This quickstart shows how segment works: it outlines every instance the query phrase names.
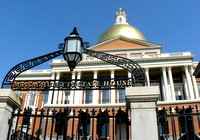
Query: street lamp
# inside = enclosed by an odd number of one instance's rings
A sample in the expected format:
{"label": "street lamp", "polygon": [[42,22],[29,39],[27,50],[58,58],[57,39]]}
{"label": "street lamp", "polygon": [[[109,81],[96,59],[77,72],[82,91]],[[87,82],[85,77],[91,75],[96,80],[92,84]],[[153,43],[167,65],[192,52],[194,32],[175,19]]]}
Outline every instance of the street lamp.
{"label": "street lamp", "polygon": [[73,70],[76,66],[82,59],[82,53],[83,43],[82,39],[77,32],[76,26],[75,28],[74,26],[73,32],[70,33],[70,36],[65,38],[65,43],[63,56],[65,60],[68,64],[68,66],[70,70],[70,71],[74,71]]}

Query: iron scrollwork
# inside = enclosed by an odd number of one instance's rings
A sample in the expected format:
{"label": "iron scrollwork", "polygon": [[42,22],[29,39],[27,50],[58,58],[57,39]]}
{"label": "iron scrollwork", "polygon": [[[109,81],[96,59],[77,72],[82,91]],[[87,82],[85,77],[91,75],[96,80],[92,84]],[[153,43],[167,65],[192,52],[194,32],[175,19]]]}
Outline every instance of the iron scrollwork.
{"label": "iron scrollwork", "polygon": [[[133,82],[132,80],[133,85],[136,83],[144,83],[146,82],[146,78],[144,72],[144,71],[140,66],[140,65],[133,61],[129,59],[122,57],[109,54],[102,52],[86,49],[89,45],[89,43],[85,43],[85,48],[83,51],[83,53],[92,56],[101,60],[117,66],[122,68],[130,72],[132,76]],[[54,58],[63,54],[63,48],[64,44],[62,43],[58,45],[61,50],[44,55],[39,57],[28,60],[18,64],[15,66],[8,72],[3,81],[2,86],[1,88],[5,88],[7,84],[8,88],[11,84],[11,82],[14,82],[15,78],[21,73],[27,70],[37,66],[41,64]]]}
{"label": "iron scrollwork", "polygon": [[17,76],[21,73],[27,70],[37,66],[41,64],[54,58],[63,54],[63,50],[58,50],[60,51],[56,51],[39,57],[28,60],[18,64],[15,66],[8,72],[3,81],[1,89],[2,88],[3,88],[7,85],[9,86],[10,85],[12,81],[14,81]]}
{"label": "iron scrollwork", "polygon": [[124,69],[130,72],[132,76],[133,80],[133,84],[138,83],[136,82],[140,83],[144,83],[146,82],[146,78],[144,72],[144,71],[141,67],[140,65],[133,61],[129,59],[123,57],[117,56],[111,54],[103,53],[105,52],[96,51],[88,49],[84,49],[83,52],[84,53],[88,55],[92,56],[96,58],[109,63],[115,65]]}

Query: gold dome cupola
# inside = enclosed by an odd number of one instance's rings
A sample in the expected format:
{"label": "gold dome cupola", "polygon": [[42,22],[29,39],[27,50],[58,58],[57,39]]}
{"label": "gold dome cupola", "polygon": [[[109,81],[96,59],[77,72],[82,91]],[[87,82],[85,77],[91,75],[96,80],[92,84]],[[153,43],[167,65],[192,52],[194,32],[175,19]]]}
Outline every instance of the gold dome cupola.
{"label": "gold dome cupola", "polygon": [[100,37],[98,41],[98,43],[100,43],[108,40],[118,36],[124,36],[130,38],[138,39],[140,40],[144,40],[146,41],[145,37],[143,35],[139,30],[132,26],[128,24],[126,20],[127,20],[127,16],[123,10],[123,13],[120,7],[119,12],[116,12],[115,18],[116,22],[116,23],[105,31],[103,33]]}
{"label": "gold dome cupola", "polygon": [[119,12],[116,12],[115,18],[116,22],[115,24],[129,24],[125,21],[127,20],[127,16],[124,11],[122,13],[121,9],[120,7]]}

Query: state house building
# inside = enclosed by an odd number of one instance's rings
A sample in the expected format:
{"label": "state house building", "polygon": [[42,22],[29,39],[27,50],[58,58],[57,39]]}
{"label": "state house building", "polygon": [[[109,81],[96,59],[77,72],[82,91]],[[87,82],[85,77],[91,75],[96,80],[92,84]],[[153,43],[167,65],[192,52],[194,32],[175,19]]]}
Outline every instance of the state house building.
{"label": "state house building", "polygon": [[[147,82],[144,84],[135,84],[135,86],[159,86],[160,94],[157,103],[157,107],[158,111],[163,109],[163,107],[168,108],[171,106],[174,110],[177,106],[181,108],[183,105],[187,110],[190,106],[193,108],[199,104],[200,83],[200,79],[196,79],[193,75],[193,72],[197,65],[197,63],[193,61],[194,56],[189,52],[176,52],[172,53],[162,52],[162,45],[152,43],[146,40],[144,36],[139,30],[127,23],[127,15],[120,9],[115,16],[116,23],[112,26],[102,33],[96,45],[91,46],[87,49],[103,52],[130,59],[139,64],[144,70]],[[77,111],[82,110],[84,115],[92,115],[85,110],[88,108],[90,112],[94,107],[97,111],[101,108],[104,113],[107,107],[109,111],[114,107],[116,110],[120,108],[125,115],[126,112],[126,107],[125,88],[119,88],[121,89],[87,90],[58,90],[40,91],[36,90],[24,91],[19,90],[15,91],[23,98],[22,110],[26,107],[38,108],[39,111],[42,108],[49,109],[68,108],[73,108]],[[83,79],[130,78],[132,74],[121,68],[85,54],[83,54],[83,59],[71,73],[66,62],[64,59],[55,59],[50,63],[51,69],[31,70],[26,71],[19,75],[16,80],[54,80],[77,79],[75,80]],[[83,131],[81,135],[87,135],[87,139],[91,139],[91,135],[96,135],[94,139],[104,139],[105,135],[107,135],[107,139],[111,139],[118,138],[119,127],[115,125],[115,130],[111,127],[113,123],[110,118],[107,127],[103,125],[99,126],[91,121],[87,122],[83,127],[86,127],[87,132]],[[161,134],[168,133],[168,138],[173,137],[172,125],[165,126],[171,120],[167,120],[165,125],[158,125],[158,129],[160,129],[160,139],[166,139],[166,135]],[[122,139],[127,139],[132,134],[124,132],[127,130],[122,118],[121,122]],[[61,140],[59,129],[55,127],[58,121],[56,119],[52,139],[56,139],[56,134]],[[75,128],[67,132],[68,137],[71,137],[71,131],[74,135],[74,139],[78,139],[75,134],[79,131]],[[45,119],[41,124],[42,128],[40,138],[42,139],[45,127]],[[46,139],[49,139],[50,132],[46,132]],[[107,134],[98,129],[107,129]],[[194,126],[195,131],[199,134],[199,130]],[[178,126],[176,126],[176,133],[179,133]],[[181,130],[185,125],[180,123]],[[36,136],[38,132],[34,132],[33,135]],[[28,123],[33,124],[33,119]],[[78,125],[75,120],[74,125]],[[116,136],[111,136],[113,132]],[[184,134],[184,129],[181,133]],[[33,133],[29,131],[30,135]],[[85,128],[79,128],[81,130]]]}

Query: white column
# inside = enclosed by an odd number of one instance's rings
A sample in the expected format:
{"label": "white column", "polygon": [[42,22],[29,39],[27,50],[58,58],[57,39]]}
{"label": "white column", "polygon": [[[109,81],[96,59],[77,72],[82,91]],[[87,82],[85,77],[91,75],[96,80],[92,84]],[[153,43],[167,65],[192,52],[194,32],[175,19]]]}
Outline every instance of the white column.
{"label": "white column", "polygon": [[183,83],[184,87],[185,99],[187,99],[188,101],[189,97],[188,89],[187,82],[185,76],[185,74],[183,72],[182,74]]}
{"label": "white column", "polygon": [[188,71],[188,66],[184,66],[185,74],[187,81],[188,89],[189,91],[190,99],[194,99],[194,93],[192,83],[191,78]]}
{"label": "white column", "polygon": [[[58,104],[61,104],[63,91],[59,90],[58,93],[59,94],[58,97]],[[57,72],[56,80],[60,80],[60,72]]]}
{"label": "white column", "polygon": [[[59,96],[58,92],[58,88],[55,87],[53,100],[53,104],[57,104],[59,101],[59,97],[57,96]],[[60,78],[60,72],[56,72],[56,80],[59,80]],[[54,75],[54,77],[55,77],[55,76]]]}
{"label": "white column", "polygon": [[173,79],[172,74],[171,67],[167,67],[168,75],[169,81],[171,92],[171,94],[172,100],[176,100],[176,97],[174,87]]}
{"label": "white column", "polygon": [[166,101],[164,100],[166,100],[165,93],[165,89],[163,80],[163,76],[161,74],[161,84],[162,96],[162,100],[161,98],[161,94],[160,96],[160,100]]}
{"label": "white column", "polygon": [[[55,92],[54,95],[58,95],[54,98],[56,98],[56,104],[61,104],[62,96],[62,91],[58,90],[53,91]],[[56,72],[56,80],[59,81],[60,79],[60,72]],[[56,87],[56,89],[57,89],[57,88]],[[58,101],[58,102],[57,103],[57,101]]]}
{"label": "white column", "polygon": [[194,69],[193,71],[193,66],[188,67],[190,68],[190,75],[192,79],[193,86],[195,95],[195,99],[199,99],[199,93],[196,81],[195,77],[193,75]]}
{"label": "white column", "polygon": [[169,98],[168,85],[166,71],[166,67],[162,67],[162,71],[163,79],[164,87],[165,91],[164,89],[165,93],[165,101],[169,101]]}
{"label": "white column", "polygon": [[[75,99],[74,97],[75,101],[75,104],[82,104],[82,94],[83,90],[76,90],[75,93]],[[81,78],[81,76],[82,72],[80,71],[78,71],[77,74],[77,80],[80,80]]]}
{"label": "white column", "polygon": [[[52,104],[52,97],[53,91],[51,89],[49,92],[48,100],[48,104]],[[51,80],[55,80],[55,73],[52,73],[51,76]],[[50,88],[53,89],[53,87]]]}
{"label": "white column", "polygon": [[147,82],[148,83],[144,83],[147,84],[144,86],[150,86],[150,82],[149,73],[149,68],[145,68],[145,74]]}
{"label": "white column", "polygon": [[[75,96],[75,90],[71,90],[70,93],[70,104],[74,104]],[[76,76],[76,72],[74,70],[72,73],[72,79],[71,77],[72,81],[75,80]]]}
{"label": "white column", "polygon": [[[111,93],[110,98],[111,104],[114,104],[115,102],[115,97],[116,99],[115,94],[115,90],[113,89],[109,92]],[[110,72],[111,72],[110,75],[111,73],[111,78],[114,79],[115,77],[115,70],[112,69]],[[115,87],[110,87],[113,88]]]}
{"label": "white column", "polygon": [[[93,90],[93,97],[92,95],[93,99],[93,104],[98,104],[99,96],[99,90]],[[96,70],[94,70],[93,73],[93,79],[97,79],[98,75],[98,71]]]}

